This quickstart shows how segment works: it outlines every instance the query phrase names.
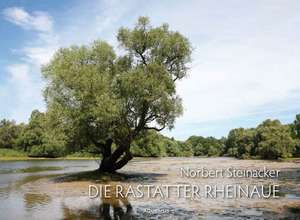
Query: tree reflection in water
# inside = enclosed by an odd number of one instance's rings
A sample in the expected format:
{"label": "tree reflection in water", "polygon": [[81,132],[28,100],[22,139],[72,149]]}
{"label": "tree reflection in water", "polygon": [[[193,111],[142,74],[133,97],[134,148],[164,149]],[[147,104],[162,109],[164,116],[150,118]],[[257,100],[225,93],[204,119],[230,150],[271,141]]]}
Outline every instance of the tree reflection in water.
{"label": "tree reflection in water", "polygon": [[78,210],[71,209],[64,205],[63,204],[64,219],[86,219],[86,220],[90,219],[113,220],[133,220],[138,219],[134,215],[133,209],[130,203],[127,198],[123,195],[123,197],[118,197],[112,192],[115,192],[115,185],[111,185],[111,193],[107,197],[101,196],[101,201],[100,206],[92,205],[88,209],[84,210]]}

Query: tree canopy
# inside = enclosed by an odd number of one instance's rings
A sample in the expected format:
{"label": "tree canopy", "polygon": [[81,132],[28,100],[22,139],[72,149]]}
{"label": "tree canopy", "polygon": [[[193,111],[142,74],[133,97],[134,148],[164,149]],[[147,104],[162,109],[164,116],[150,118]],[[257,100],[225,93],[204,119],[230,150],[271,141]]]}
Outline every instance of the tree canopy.
{"label": "tree canopy", "polygon": [[21,128],[17,126],[15,121],[11,121],[4,119],[0,121],[0,147],[5,148],[11,148],[16,147],[17,143],[16,144],[16,140],[21,130]]}
{"label": "tree canopy", "polygon": [[258,156],[264,159],[274,159],[291,157],[292,155],[296,153],[297,146],[299,145],[299,139],[293,137],[293,132],[291,128],[295,128],[295,123],[291,125],[285,125],[281,124],[279,120],[272,120],[268,119],[260,124],[255,128],[246,129],[242,128],[234,129],[230,131],[228,137],[226,141],[226,152],[228,155],[235,156],[241,158],[248,158],[252,156]]}
{"label": "tree canopy", "polygon": [[[44,67],[42,71],[47,83],[45,94],[48,110],[56,115],[61,124],[75,128],[82,137],[86,135],[102,154],[103,158],[101,166],[102,171],[114,171],[125,165],[132,157],[130,150],[130,145],[143,130],[153,130],[160,131],[165,128],[173,128],[175,119],[182,113],[181,99],[177,95],[175,82],[186,76],[188,69],[187,65],[190,61],[191,49],[189,41],[178,32],[169,30],[168,24],[152,28],[147,17],[140,17],[134,29],[120,28],[117,37],[120,46],[123,50],[121,55],[117,55],[109,44],[103,41],[97,41],[87,46],[75,46],[60,49],[54,56],[50,63]],[[111,148],[113,142],[117,147],[113,153]]]}

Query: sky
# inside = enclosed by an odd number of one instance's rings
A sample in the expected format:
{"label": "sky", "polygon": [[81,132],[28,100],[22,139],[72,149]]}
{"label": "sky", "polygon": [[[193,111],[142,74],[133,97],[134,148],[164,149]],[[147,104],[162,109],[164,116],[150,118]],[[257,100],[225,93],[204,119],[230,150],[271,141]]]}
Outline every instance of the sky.
{"label": "sky", "polygon": [[183,100],[184,114],[176,121],[174,130],[162,132],[165,134],[183,140],[192,135],[213,136],[219,137],[227,135],[230,129],[240,127],[255,127],[265,119],[278,119],[285,123],[291,123],[300,110],[300,0],[246,0],[242,1],[232,0],[223,1],[211,0],[161,1],[125,0],[121,1],[113,0],[67,0],[36,1],[30,0],[1,0],[0,5],[0,31],[1,35],[0,52],[0,118],[14,119],[18,122],[27,122],[32,109],[46,110],[42,94],[44,84],[40,71],[41,65],[46,64],[58,48],[86,44],[98,39],[105,40],[118,49],[116,34],[121,26],[132,27],[140,16],[148,16],[154,27],[167,22],[172,30],[179,31],[191,41],[193,52],[188,77],[177,83],[177,91]]}

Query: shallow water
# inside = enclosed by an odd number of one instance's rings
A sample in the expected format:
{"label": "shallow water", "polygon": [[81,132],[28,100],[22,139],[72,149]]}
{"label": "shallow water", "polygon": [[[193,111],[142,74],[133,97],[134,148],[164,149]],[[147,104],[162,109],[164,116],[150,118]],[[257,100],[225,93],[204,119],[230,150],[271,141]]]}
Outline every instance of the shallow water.
{"label": "shallow water", "polygon": [[[116,198],[106,200],[102,198],[90,199],[88,195],[88,185],[93,184],[100,185],[104,183],[100,181],[96,182],[84,181],[58,182],[53,180],[64,174],[96,169],[98,165],[96,161],[90,160],[54,160],[14,161],[0,162],[0,219],[121,219],[243,219],[247,218],[256,219],[300,219],[300,163],[253,160],[238,160],[230,158],[163,158],[161,159],[135,159],[120,171],[133,177],[125,181],[111,181],[104,184],[120,184],[125,187],[131,186],[135,187],[139,184],[153,184],[157,185],[170,184],[195,184],[200,186],[209,185],[230,184],[267,185],[276,184],[280,185],[279,198],[262,199],[256,198],[249,199],[245,198],[226,199],[222,198],[202,198],[198,200],[177,197],[171,193],[169,199],[151,198],[144,197],[139,199],[130,197],[122,199]],[[266,178],[183,178],[180,174],[180,168],[184,167],[197,168],[204,167],[208,169],[216,169],[232,167],[243,169],[260,169],[264,167],[271,169],[281,169],[279,178],[270,179]]]}

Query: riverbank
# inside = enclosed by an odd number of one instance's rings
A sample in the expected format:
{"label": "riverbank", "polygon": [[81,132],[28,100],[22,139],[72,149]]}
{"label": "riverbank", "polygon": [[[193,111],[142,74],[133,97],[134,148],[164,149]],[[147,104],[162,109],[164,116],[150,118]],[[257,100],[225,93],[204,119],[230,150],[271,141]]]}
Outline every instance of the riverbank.
{"label": "riverbank", "polygon": [[[104,205],[109,206],[120,205],[119,210],[127,208],[132,215],[139,219],[224,219],[242,219],[246,218],[261,219],[291,219],[300,213],[300,163],[282,161],[282,162],[259,160],[241,160],[223,157],[211,158],[165,157],[167,158],[135,158],[115,175],[103,175],[92,170],[97,170],[99,161],[94,160],[58,159],[38,159],[22,161],[0,161],[1,182],[0,193],[0,219],[26,216],[30,219],[48,219],[48,210],[52,210],[52,218],[61,219],[96,219],[102,216],[99,207]],[[239,185],[244,186],[263,185],[267,186],[280,185],[280,191],[279,198],[264,199],[260,198],[238,198],[232,199],[219,197],[215,198],[203,198],[196,200],[182,197],[178,198],[173,192],[167,199],[155,198],[135,198],[131,195],[121,201],[115,199],[103,200],[99,198],[93,199],[89,198],[89,186],[94,185],[98,187],[105,185],[119,185],[126,189],[130,187],[136,188],[140,185],[153,185],[161,186],[166,184],[177,185],[188,184],[197,186],[204,190],[206,185]],[[264,168],[280,170],[279,178],[229,178],[225,177],[203,178],[190,178],[181,176],[179,170],[183,167],[195,170],[203,167],[210,170],[233,168],[251,170]],[[15,204],[24,207],[10,212],[10,208]]]}
{"label": "riverbank", "polygon": [[64,157],[51,158],[47,157],[31,157],[29,156],[24,152],[11,149],[0,149],[0,161],[14,161],[41,160],[99,160],[99,157],[95,157],[84,154],[78,153],[71,154]]}
{"label": "riverbank", "polygon": [[[85,152],[77,152],[67,155],[64,157],[58,157],[54,158],[48,157],[32,157],[28,156],[25,152],[12,149],[6,149],[0,148],[0,161],[12,161],[43,160],[99,160],[99,156],[93,156],[92,154]],[[298,157],[294,157],[290,158],[280,158],[276,160],[271,160],[269,161],[284,162],[291,162],[300,163],[300,158]],[[263,160],[254,156],[253,158],[241,159],[239,160]],[[134,157],[137,158],[141,158],[145,159],[150,158],[148,159],[155,158],[165,158],[163,157]],[[191,156],[191,158],[210,158],[207,156],[195,157]]]}
{"label": "riverbank", "polygon": [[99,158],[93,157],[62,157],[54,158],[36,157],[0,157],[0,161],[28,161],[49,160],[99,160]]}
{"label": "riverbank", "polygon": [[[141,158],[133,160],[119,172],[122,176],[116,176],[102,175],[96,172],[90,171],[87,166],[85,171],[68,173],[65,171],[58,176],[52,177],[45,177],[22,185],[22,190],[31,196],[28,200],[47,198],[49,205],[54,204],[61,208],[59,204],[63,204],[63,212],[59,218],[69,219],[83,217],[100,218],[103,213],[99,212],[99,206],[104,205],[113,206],[118,205],[120,209],[125,209],[129,207],[133,210],[131,214],[138,219],[147,219],[151,218],[160,219],[241,219],[247,218],[260,219],[296,219],[300,211],[300,190],[299,186],[300,176],[300,164],[289,161],[281,162],[261,160],[242,160],[221,157],[217,158],[170,158],[147,159],[145,160]],[[179,199],[176,194],[171,192],[169,198],[161,199],[159,195],[155,198],[149,198],[146,196],[139,198],[129,195],[122,201],[117,198],[111,198],[107,200],[99,198],[93,199],[89,198],[89,186],[92,185],[99,187],[106,185],[115,186],[122,186],[122,188],[127,189],[131,187],[135,189],[140,185],[146,186],[149,185],[161,186],[166,185],[195,185],[204,190],[206,185],[217,186],[231,185],[244,186],[267,186],[280,185],[280,192],[277,198],[224,198],[221,196],[214,198],[210,198],[204,197],[199,200],[181,197]],[[231,178],[224,177],[204,178],[187,178],[180,175],[180,167],[189,167],[192,169],[204,168],[208,170],[225,169],[232,167],[241,170],[250,170],[262,169],[265,167],[269,169],[280,170],[280,174],[278,178]],[[84,163],[93,164],[91,160]],[[65,161],[66,164],[72,161]],[[72,162],[76,164],[76,160]]]}

